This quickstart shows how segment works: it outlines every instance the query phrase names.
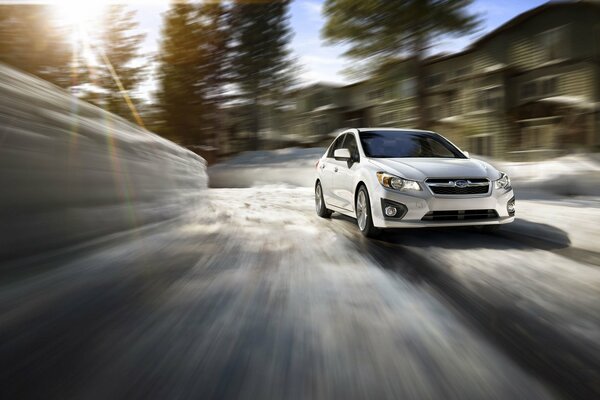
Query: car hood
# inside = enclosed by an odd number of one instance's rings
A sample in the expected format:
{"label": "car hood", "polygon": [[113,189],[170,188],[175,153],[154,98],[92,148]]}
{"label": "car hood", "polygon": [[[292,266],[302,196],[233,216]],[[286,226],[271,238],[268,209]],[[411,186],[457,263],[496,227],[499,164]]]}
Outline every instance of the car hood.
{"label": "car hood", "polygon": [[447,158],[371,158],[369,161],[383,171],[408,179],[413,180],[422,181],[428,178],[487,178],[491,180],[499,179],[500,173],[493,167],[487,163],[480,160],[473,159]]}

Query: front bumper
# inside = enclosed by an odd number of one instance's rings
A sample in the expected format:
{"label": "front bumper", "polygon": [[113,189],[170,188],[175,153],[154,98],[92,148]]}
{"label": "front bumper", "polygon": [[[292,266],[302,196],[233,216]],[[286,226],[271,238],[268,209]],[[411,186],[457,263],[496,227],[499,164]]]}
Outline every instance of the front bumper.
{"label": "front bumper", "polygon": [[[381,228],[398,228],[462,226],[495,225],[509,223],[514,221],[514,214],[509,214],[507,207],[508,202],[514,198],[513,190],[496,190],[492,188],[491,193],[484,196],[457,195],[451,196],[436,196],[427,190],[423,190],[419,192],[403,192],[387,189],[379,185],[372,196],[371,206],[374,226]],[[424,221],[423,217],[431,211],[452,211],[455,210],[495,210],[498,216],[497,218],[483,219],[470,219],[446,221]],[[406,211],[401,219],[385,217],[382,206],[387,200],[406,206]]]}

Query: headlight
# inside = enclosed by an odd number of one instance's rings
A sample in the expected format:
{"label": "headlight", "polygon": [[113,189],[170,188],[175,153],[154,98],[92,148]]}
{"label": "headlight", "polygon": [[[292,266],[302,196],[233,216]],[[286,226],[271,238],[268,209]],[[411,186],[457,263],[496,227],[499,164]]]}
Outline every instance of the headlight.
{"label": "headlight", "polygon": [[511,189],[511,183],[510,179],[506,174],[501,172],[501,175],[499,179],[495,181],[494,185],[496,190],[504,189],[508,190]]}
{"label": "headlight", "polygon": [[408,180],[383,172],[378,172],[377,175],[378,180],[381,185],[387,188],[404,191],[420,191],[422,190],[419,184],[415,181]]}

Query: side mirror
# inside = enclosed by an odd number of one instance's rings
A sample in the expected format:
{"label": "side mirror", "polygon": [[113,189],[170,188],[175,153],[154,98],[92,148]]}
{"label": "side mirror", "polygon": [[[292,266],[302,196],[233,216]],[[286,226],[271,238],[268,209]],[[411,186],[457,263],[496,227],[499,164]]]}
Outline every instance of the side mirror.
{"label": "side mirror", "polygon": [[470,156],[468,151],[462,151],[463,154],[468,158],[470,158]]}
{"label": "side mirror", "polygon": [[338,149],[334,150],[334,158],[337,160],[347,161],[351,159],[351,155],[349,150],[344,148],[342,149]]}

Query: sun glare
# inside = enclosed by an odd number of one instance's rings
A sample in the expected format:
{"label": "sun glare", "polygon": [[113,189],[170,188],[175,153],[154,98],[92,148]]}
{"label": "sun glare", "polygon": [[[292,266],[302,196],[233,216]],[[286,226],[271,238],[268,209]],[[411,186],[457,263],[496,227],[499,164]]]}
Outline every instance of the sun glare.
{"label": "sun glare", "polygon": [[94,24],[101,15],[106,2],[96,0],[92,1],[78,0],[61,0],[54,3],[56,13],[56,17],[62,24],[80,27],[84,27],[90,23]]}

